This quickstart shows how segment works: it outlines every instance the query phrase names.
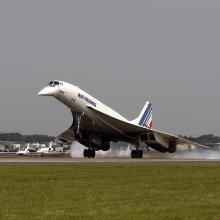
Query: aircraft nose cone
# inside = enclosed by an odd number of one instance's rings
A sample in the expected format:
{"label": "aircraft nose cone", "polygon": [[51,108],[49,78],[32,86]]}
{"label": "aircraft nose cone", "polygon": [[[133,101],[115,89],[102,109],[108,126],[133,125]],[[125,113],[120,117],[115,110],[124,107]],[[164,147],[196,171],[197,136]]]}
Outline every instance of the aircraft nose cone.
{"label": "aircraft nose cone", "polygon": [[44,91],[42,90],[37,94],[43,96],[44,95]]}
{"label": "aircraft nose cone", "polygon": [[54,96],[56,93],[56,88],[52,87],[46,87],[42,89],[38,94],[38,95],[45,96]]}

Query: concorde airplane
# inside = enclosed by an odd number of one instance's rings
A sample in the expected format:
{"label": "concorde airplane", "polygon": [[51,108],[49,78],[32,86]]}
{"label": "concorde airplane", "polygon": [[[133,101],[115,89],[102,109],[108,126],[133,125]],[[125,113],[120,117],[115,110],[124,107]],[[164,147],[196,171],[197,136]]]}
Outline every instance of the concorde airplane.
{"label": "concorde airplane", "polygon": [[110,148],[110,142],[125,142],[135,145],[136,149],[131,151],[131,158],[143,158],[143,151],[141,147],[143,144],[156,150],[162,152],[167,152],[172,153],[176,152],[177,148],[182,146],[191,148],[194,147],[203,147],[202,145],[176,136],[152,129],[152,104],[147,101],[139,116],[135,120],[131,121],[128,120],[118,113],[81,89],[77,86],[61,81],[54,80],[49,83],[49,85],[42,89],[38,94],[44,96],[52,96],[64,104],[71,110],[73,118],[73,122],[71,126],[68,130],[57,136],[57,140],[70,144],[75,140],[88,148],[84,150],[84,158],[94,158],[97,150],[108,151]]}

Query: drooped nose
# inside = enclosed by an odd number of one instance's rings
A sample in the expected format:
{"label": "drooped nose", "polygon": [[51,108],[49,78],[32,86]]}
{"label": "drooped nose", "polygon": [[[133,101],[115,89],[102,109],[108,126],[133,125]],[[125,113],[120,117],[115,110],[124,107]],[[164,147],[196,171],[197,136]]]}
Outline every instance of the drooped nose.
{"label": "drooped nose", "polygon": [[38,93],[38,95],[45,96],[55,96],[57,92],[57,88],[55,87],[50,87],[48,86],[44,88]]}

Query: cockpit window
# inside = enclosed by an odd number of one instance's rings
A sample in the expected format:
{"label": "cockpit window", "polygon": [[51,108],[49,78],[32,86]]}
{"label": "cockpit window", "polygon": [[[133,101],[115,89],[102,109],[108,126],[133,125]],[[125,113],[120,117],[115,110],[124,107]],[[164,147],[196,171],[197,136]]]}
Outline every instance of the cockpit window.
{"label": "cockpit window", "polygon": [[56,81],[52,81],[48,84],[53,87],[60,85],[64,85],[60,82]]}

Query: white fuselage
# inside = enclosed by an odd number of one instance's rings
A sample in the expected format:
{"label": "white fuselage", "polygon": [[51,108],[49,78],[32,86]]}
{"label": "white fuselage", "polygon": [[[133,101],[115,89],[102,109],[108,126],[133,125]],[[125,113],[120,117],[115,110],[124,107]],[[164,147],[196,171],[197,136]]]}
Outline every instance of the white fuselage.
{"label": "white fuselage", "polygon": [[46,153],[44,154],[51,152],[53,152],[53,148],[47,147],[43,147],[45,148],[41,148],[36,152],[39,153]]}
{"label": "white fuselage", "polygon": [[110,142],[118,142],[122,141],[136,145],[137,149],[132,154],[134,158],[143,156],[143,152],[140,151],[139,148],[142,142],[155,149],[161,152],[168,152],[172,153],[176,151],[177,147],[180,145],[196,146],[201,147],[201,145],[185,139],[176,136],[152,129],[152,104],[149,102],[146,103],[139,116],[134,121],[129,121],[121,115],[84,91],[77,86],[64,82],[55,80],[50,82],[48,86],[47,86],[39,92],[39,95],[46,96],[52,96],[64,104],[71,109],[73,117],[73,122],[70,128],[57,137],[60,140],[68,142],[78,141],[85,146],[89,148],[89,152],[84,152],[86,157],[94,157],[94,150],[104,150],[106,151],[110,149]]}
{"label": "white fuselage", "polygon": [[96,122],[96,118],[93,113],[88,107],[90,106],[105,114],[118,119],[124,121],[128,122],[128,120],[112,109],[101,102],[84,91],[77,86],[75,86],[71,84],[65,82],[57,81],[60,84],[53,86],[49,85],[39,92],[40,95],[47,96],[53,96],[72,110],[76,112],[80,112],[84,113],[86,117],[87,117],[95,122]]}

